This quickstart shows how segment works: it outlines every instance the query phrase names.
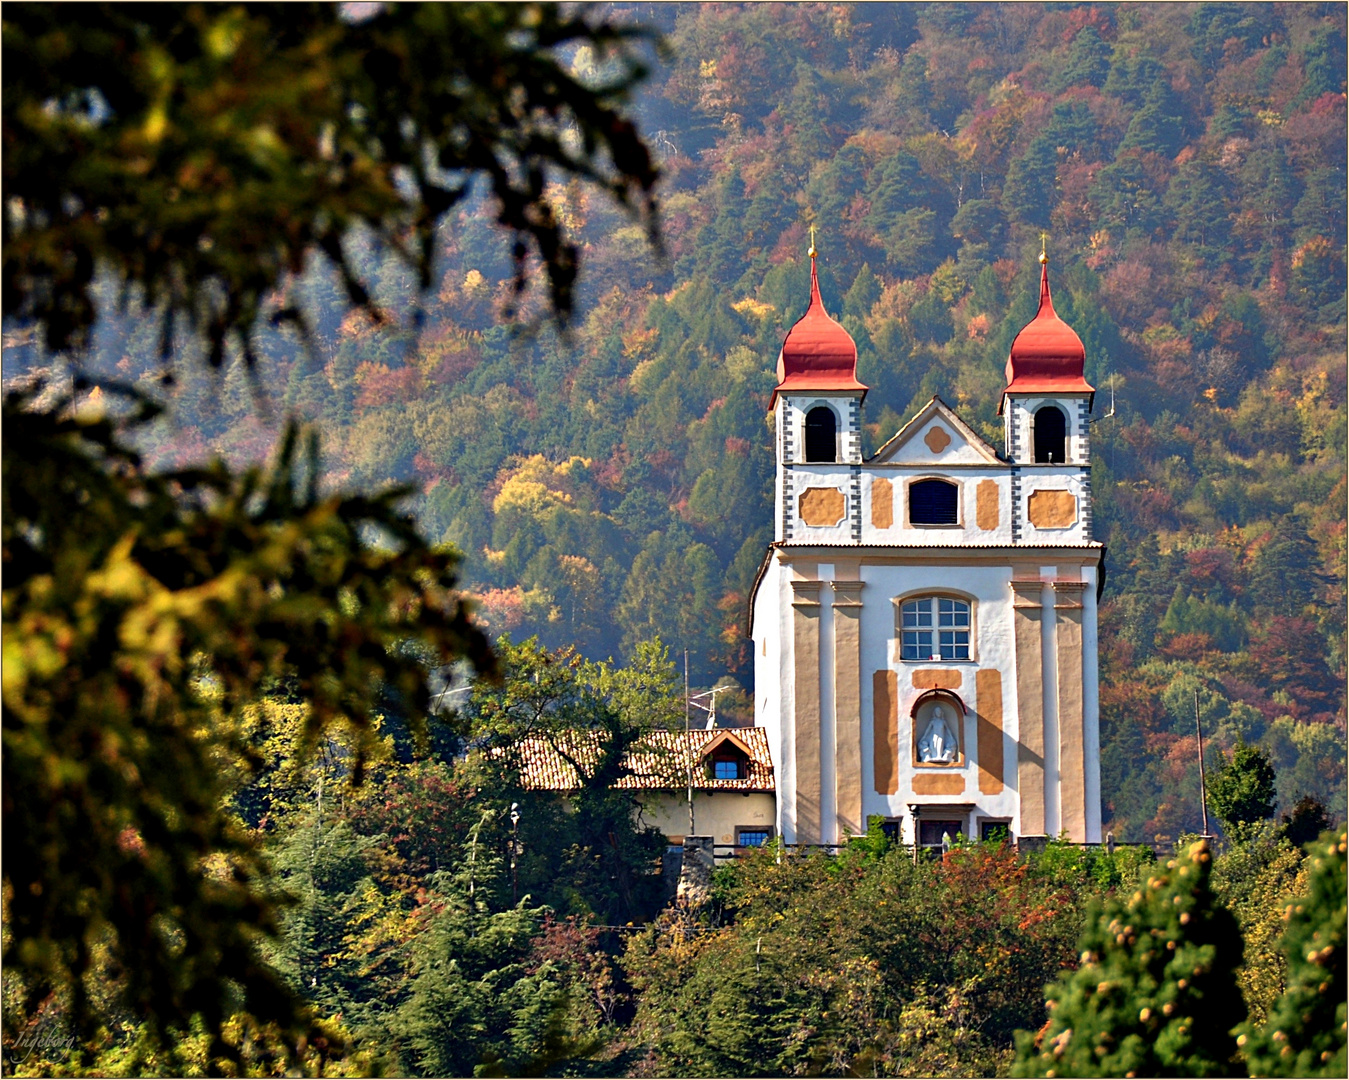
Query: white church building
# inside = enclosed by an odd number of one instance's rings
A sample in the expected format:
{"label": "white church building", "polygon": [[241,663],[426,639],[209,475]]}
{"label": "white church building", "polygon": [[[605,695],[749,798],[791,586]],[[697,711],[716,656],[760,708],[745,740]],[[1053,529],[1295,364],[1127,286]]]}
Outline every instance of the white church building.
{"label": "white church building", "polygon": [[943,834],[988,837],[1003,829],[1020,842],[1061,835],[1078,842],[1100,842],[1097,608],[1104,549],[1092,536],[1089,417],[1094,390],[1085,380],[1083,342],[1054,312],[1043,255],[1039,311],[1011,346],[1000,407],[1005,433],[1002,448],[993,448],[936,397],[869,459],[862,457],[862,405],[868,388],[856,379],[856,344],[821,304],[812,248],[811,305],[783,342],[772,406],[776,423],[775,533],[748,602],[754,651],[757,725],[765,729],[776,778],[775,832],[790,844],[834,844],[866,831],[869,818],[879,815],[904,843],[938,844]]}

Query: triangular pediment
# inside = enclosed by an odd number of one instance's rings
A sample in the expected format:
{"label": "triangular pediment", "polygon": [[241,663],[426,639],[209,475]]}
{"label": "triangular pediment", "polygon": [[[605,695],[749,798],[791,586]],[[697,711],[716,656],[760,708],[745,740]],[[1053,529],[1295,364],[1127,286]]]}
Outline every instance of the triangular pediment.
{"label": "triangular pediment", "polygon": [[994,449],[961,419],[939,397],[934,396],[926,406],[900,429],[869,461],[874,464],[908,464],[929,466],[1003,464]]}
{"label": "triangular pediment", "polygon": [[743,740],[728,730],[722,730],[707,743],[700,751],[700,757],[707,759],[715,750],[723,750],[729,747],[739,751],[747,758],[753,758],[753,753]]}

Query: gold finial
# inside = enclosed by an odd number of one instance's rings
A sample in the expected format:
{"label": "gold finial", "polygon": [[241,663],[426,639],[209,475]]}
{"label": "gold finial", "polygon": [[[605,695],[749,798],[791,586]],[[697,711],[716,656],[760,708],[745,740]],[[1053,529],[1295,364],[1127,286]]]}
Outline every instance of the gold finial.
{"label": "gold finial", "polygon": [[1042,249],[1039,257],[1039,261],[1042,265],[1047,264],[1048,260],[1046,251],[1047,233],[1042,232],[1041,236],[1042,244]]}
{"label": "gold finial", "polygon": [[816,227],[812,224],[810,227],[810,247],[808,253],[813,260],[817,255],[817,250],[815,244],[815,237]]}

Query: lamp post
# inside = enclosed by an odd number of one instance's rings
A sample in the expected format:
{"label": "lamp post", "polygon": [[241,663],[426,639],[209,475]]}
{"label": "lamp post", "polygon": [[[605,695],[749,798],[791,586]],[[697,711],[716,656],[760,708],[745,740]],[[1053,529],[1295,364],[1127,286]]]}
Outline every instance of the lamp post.
{"label": "lamp post", "polygon": [[511,803],[510,818],[512,826],[511,853],[510,864],[512,880],[512,897],[513,907],[518,904],[517,852],[518,848],[518,823],[521,817],[517,803]]}

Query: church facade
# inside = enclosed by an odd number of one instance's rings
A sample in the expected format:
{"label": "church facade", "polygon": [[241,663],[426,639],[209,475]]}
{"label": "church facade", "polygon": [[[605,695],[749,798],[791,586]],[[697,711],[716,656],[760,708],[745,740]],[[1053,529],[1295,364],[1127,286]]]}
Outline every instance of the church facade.
{"label": "church facade", "polygon": [[1021,842],[1062,835],[1080,843],[1101,841],[1096,611],[1104,550],[1092,537],[1089,418],[1094,391],[1084,378],[1085,353],[1079,337],[1054,312],[1043,255],[1039,312],[1012,344],[1001,401],[1004,444],[995,449],[936,397],[869,459],[861,457],[862,408],[867,389],[856,377],[856,345],[821,303],[812,250],[811,305],[783,342],[772,406],[776,423],[775,534],[749,597],[749,628],[754,647],[757,725],[765,729],[776,774],[776,831],[787,843],[834,844],[864,831],[874,815],[905,843],[937,844],[944,834],[986,838],[1003,830]]}

